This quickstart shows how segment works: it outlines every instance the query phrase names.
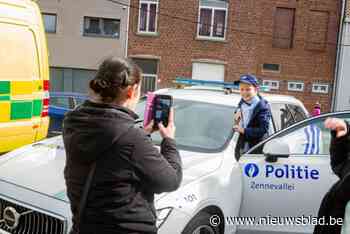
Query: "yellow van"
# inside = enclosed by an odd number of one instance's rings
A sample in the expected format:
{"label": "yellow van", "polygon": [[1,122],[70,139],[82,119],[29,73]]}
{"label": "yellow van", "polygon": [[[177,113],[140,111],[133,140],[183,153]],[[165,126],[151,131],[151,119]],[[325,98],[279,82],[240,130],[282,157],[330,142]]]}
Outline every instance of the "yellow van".
{"label": "yellow van", "polygon": [[25,144],[29,144],[42,139],[47,136],[49,121],[48,113],[49,95],[49,71],[47,45],[44,28],[40,11],[36,3],[30,0],[0,0],[0,153],[10,151]]}

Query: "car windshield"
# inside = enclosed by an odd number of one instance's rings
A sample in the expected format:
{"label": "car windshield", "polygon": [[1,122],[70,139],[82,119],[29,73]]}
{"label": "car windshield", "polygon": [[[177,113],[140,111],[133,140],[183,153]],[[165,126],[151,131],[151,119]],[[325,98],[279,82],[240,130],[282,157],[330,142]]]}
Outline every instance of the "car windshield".
{"label": "car windshield", "polygon": [[[222,150],[230,140],[232,135],[232,125],[233,115],[235,108],[231,106],[220,105],[194,101],[178,99],[174,99],[175,118],[176,134],[175,138],[179,149],[201,152],[217,152]],[[137,105],[136,112],[139,116],[142,120],[145,108],[145,101],[143,100]],[[158,132],[152,135],[152,139],[154,143],[159,145],[161,141],[161,138]]]}

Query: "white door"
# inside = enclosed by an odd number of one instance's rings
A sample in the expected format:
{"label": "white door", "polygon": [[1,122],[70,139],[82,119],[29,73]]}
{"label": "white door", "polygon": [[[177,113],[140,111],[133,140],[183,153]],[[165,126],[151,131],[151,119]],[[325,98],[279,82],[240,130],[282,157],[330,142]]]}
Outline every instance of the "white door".
{"label": "white door", "polygon": [[217,81],[224,81],[225,67],[225,66],[220,64],[200,63],[193,63],[192,72],[192,79],[200,80]]}
{"label": "white door", "polygon": [[[302,122],[295,126],[278,133],[249,152],[241,157],[240,162],[243,174],[243,196],[240,214],[241,217],[257,217],[255,222],[266,223],[263,225],[241,225],[238,233],[278,233],[282,232],[293,233],[313,233],[313,225],[300,225],[300,223],[308,223],[307,219],[311,217],[316,218],[321,201],[325,194],[338,179],[332,171],[330,165],[329,147],[330,143],[330,134],[328,130],[324,128],[325,116],[311,121]],[[291,155],[287,158],[278,158],[277,162],[267,162],[265,156],[256,152],[260,152],[264,145],[274,138],[278,138],[289,145]],[[334,117],[350,120],[350,114],[339,114]],[[275,224],[265,224],[275,222]]]}

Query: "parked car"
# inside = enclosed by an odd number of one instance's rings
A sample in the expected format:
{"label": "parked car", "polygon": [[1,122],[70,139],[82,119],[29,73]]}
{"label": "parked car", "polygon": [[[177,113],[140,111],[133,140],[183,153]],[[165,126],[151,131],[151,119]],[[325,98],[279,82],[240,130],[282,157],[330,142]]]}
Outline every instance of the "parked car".
{"label": "parked car", "polygon": [[37,4],[35,1],[27,0],[0,0],[0,43],[1,47],[0,62],[0,154],[14,149],[46,138],[48,132],[49,120],[48,114],[49,90],[49,68],[46,36],[42,20],[42,16]]}
{"label": "parked car", "polygon": [[[286,216],[298,216],[302,214],[316,215],[322,197],[334,180],[329,167],[329,155],[307,155],[295,156],[292,147],[289,155],[280,155],[273,142],[277,139],[288,137],[311,123],[319,123],[329,116],[350,117],[350,112],[325,115],[318,118],[303,120],[309,115],[302,103],[293,97],[269,94],[262,94],[271,104],[273,115],[271,122],[271,134],[276,133],[236,161],[234,154],[239,134],[232,130],[234,112],[240,99],[238,93],[226,94],[221,90],[196,87],[182,89],[164,89],[156,93],[172,95],[174,99],[176,134],[176,139],[183,163],[183,182],[176,192],[158,194],[154,197],[157,214],[157,224],[160,234],[193,233],[258,233],[258,229],[262,229],[268,233],[311,233],[311,227],[289,226],[242,226],[228,223],[224,217],[281,215]],[[15,217],[14,221],[6,217],[0,227],[3,232],[27,233],[42,233],[43,227],[51,234],[66,234],[71,226],[71,214],[69,201],[67,197],[63,171],[66,157],[62,137],[57,136],[14,151],[0,158],[0,214],[7,210]],[[254,150],[260,147],[270,149],[266,155],[254,155]],[[145,105],[144,99],[138,105],[137,112],[142,117]],[[303,170],[302,179],[292,175],[300,166]],[[157,145],[160,141],[160,135],[155,134],[151,137]],[[267,162],[266,158],[276,157],[275,162]],[[267,175],[263,170],[268,168]]]}
{"label": "parked car", "polygon": [[77,106],[81,104],[87,99],[87,95],[79,93],[63,92],[51,92],[50,95],[51,100],[50,98],[49,112],[50,122],[49,131],[50,135],[60,133],[62,129],[62,123],[64,116],[64,114],[68,111],[73,109]]}

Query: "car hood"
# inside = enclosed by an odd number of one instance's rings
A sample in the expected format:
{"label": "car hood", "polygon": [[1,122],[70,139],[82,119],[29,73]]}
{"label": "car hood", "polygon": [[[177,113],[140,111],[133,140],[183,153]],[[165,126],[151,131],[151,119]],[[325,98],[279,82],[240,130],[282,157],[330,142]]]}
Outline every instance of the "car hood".
{"label": "car hood", "polygon": [[[65,164],[65,152],[61,136],[42,141],[42,142],[25,147],[0,157],[0,180],[28,189],[68,202],[64,177],[63,173]],[[221,165],[223,158],[223,153],[210,154],[185,151],[180,151],[183,164],[183,179],[181,187],[207,174],[216,170]],[[167,194],[156,194],[155,201]]]}

